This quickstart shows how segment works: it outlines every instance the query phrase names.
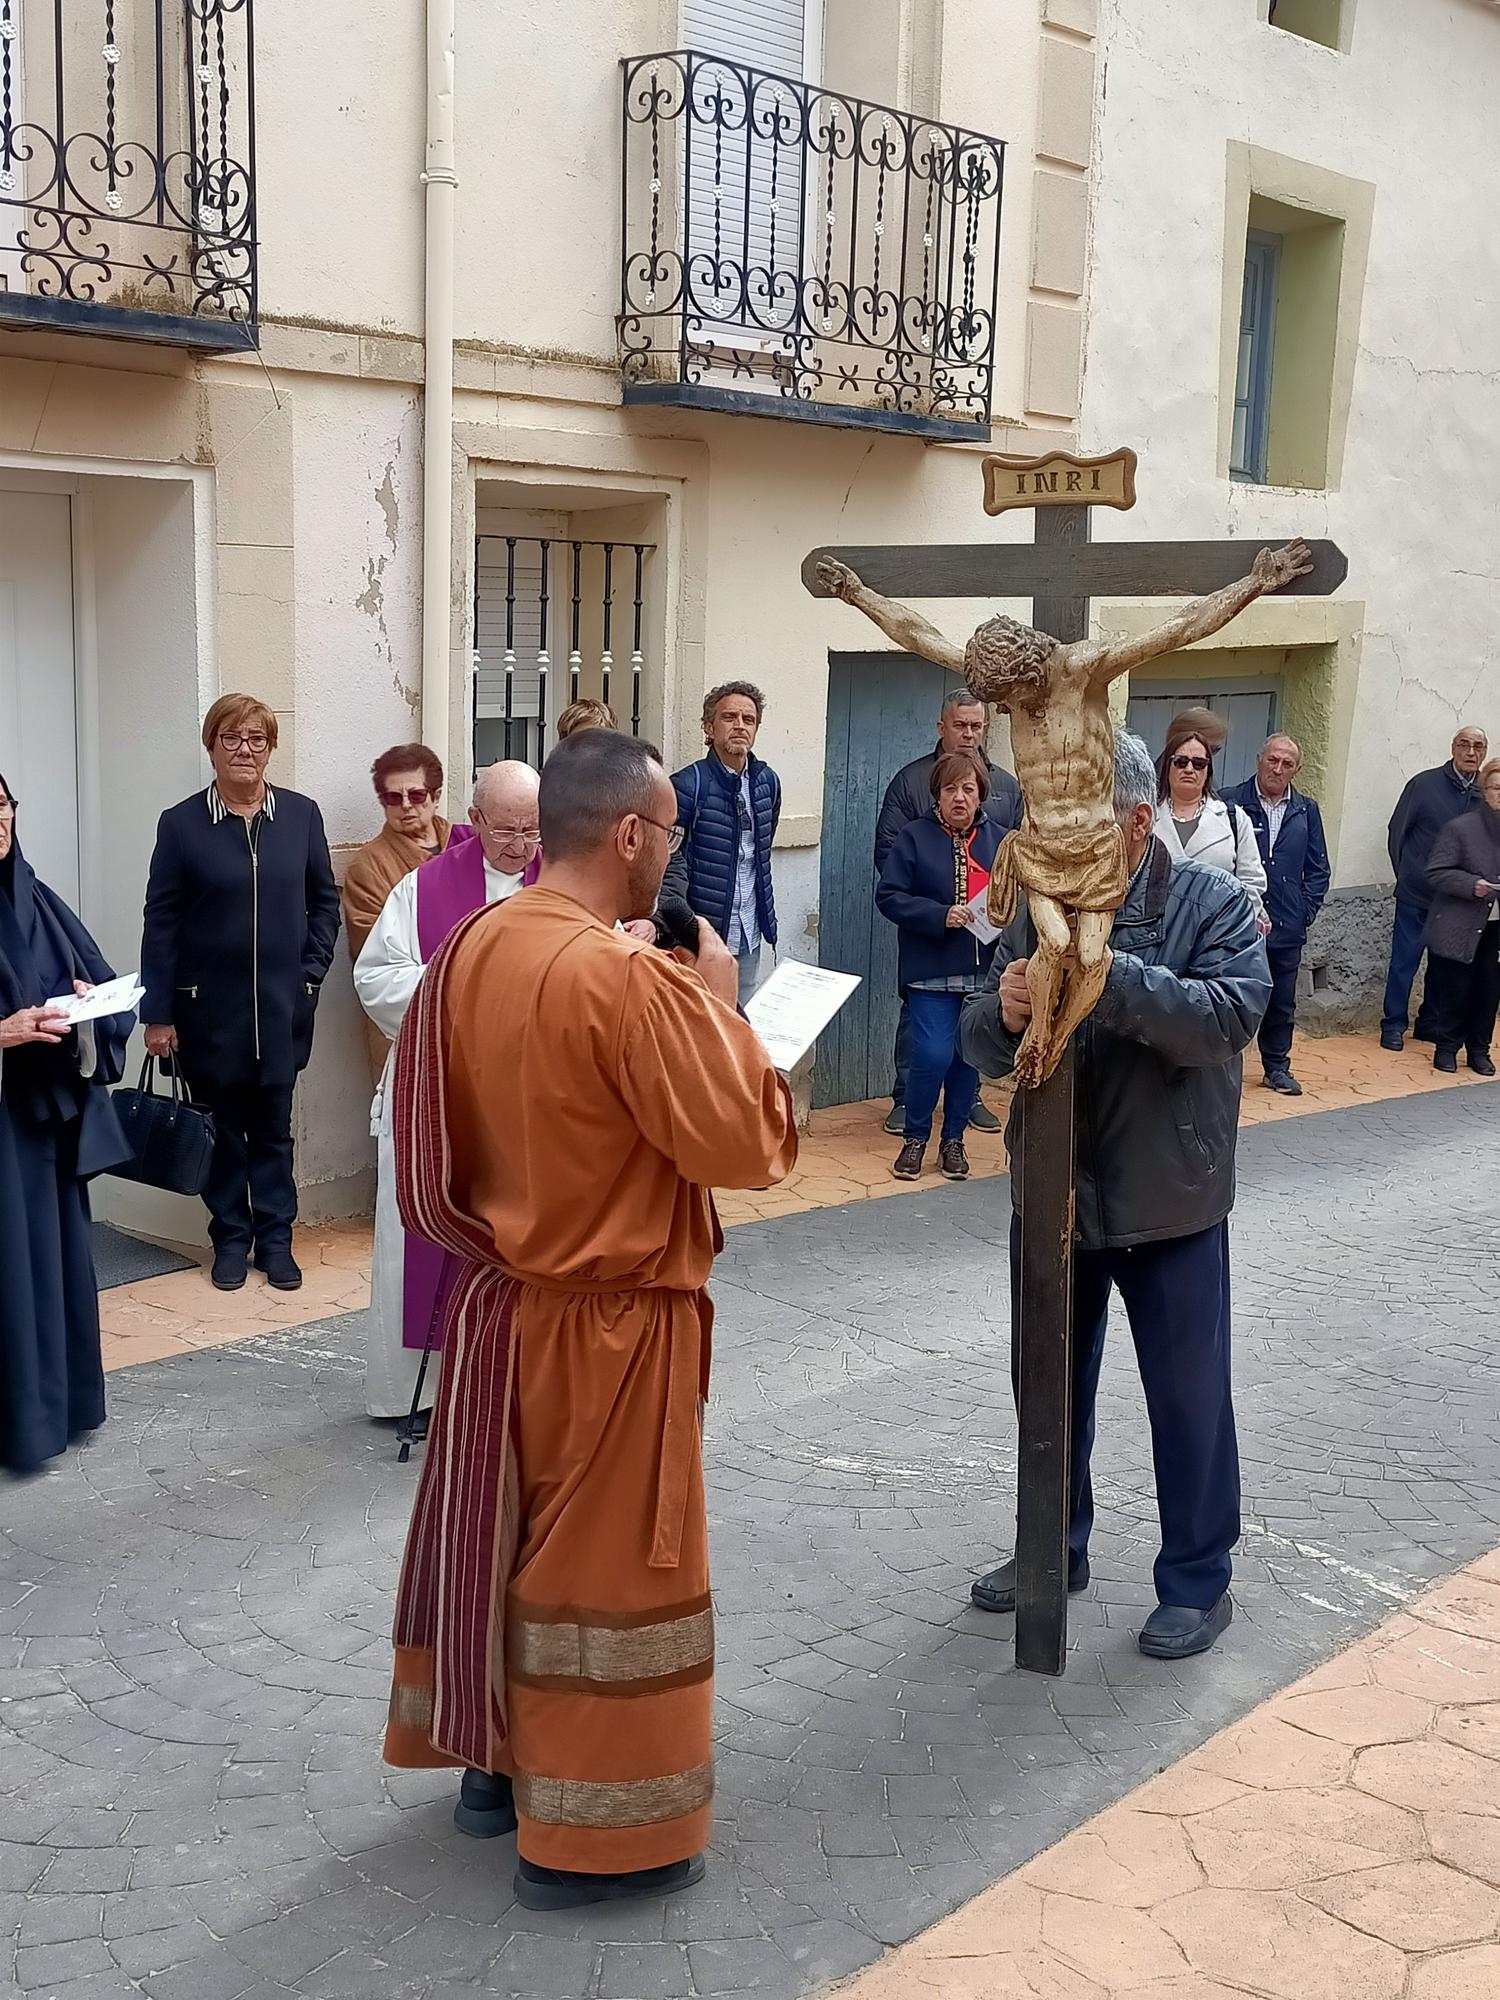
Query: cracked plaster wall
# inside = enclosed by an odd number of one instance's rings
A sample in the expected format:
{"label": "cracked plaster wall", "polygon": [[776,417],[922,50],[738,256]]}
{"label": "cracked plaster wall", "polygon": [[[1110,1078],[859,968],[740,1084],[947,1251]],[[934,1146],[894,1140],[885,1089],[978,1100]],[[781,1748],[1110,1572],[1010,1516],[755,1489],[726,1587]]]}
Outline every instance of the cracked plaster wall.
{"label": "cracked plaster wall", "polygon": [[[1500,533],[1500,376],[1491,338],[1500,263],[1489,221],[1493,184],[1473,169],[1493,154],[1493,83],[1500,70],[1500,20],[1480,9],[1411,7],[1408,0],[1360,0],[1351,52],[1334,54],[1266,24],[1252,0],[1179,0],[1146,9],[1108,0],[1101,23],[1104,83],[1096,162],[1091,291],[1082,426],[1087,449],[1131,443],[1141,452],[1139,507],[1097,531],[1108,538],[1328,535],[1348,552],[1351,573],[1341,595],[1367,606],[1348,759],[1329,773],[1325,802],[1341,808],[1334,883],[1351,887],[1389,882],[1383,832],[1393,801],[1410,772],[1442,761],[1458,721],[1475,718],[1500,742],[1500,674],[1493,658]],[[1232,484],[1217,471],[1227,153],[1232,142],[1244,142],[1375,185],[1374,222],[1346,451],[1337,491],[1301,494]],[[1365,923],[1369,951],[1378,953],[1389,910],[1367,897],[1339,916],[1336,958],[1348,958],[1347,928]]]}

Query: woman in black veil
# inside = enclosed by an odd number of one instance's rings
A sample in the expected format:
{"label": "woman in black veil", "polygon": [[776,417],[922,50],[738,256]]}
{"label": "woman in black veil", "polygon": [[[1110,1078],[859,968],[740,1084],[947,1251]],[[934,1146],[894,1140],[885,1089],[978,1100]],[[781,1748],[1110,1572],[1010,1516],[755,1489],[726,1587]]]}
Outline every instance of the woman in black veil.
{"label": "woman in black veil", "polygon": [[110,1016],[75,1029],[43,1003],[114,977],[79,918],[33,874],[17,843],[15,801],[0,773],[0,1466],[16,1474],[34,1470],[105,1420],[104,1388],[86,1180],[121,1165],[130,1155],[104,1086],[119,1079],[133,1015]]}

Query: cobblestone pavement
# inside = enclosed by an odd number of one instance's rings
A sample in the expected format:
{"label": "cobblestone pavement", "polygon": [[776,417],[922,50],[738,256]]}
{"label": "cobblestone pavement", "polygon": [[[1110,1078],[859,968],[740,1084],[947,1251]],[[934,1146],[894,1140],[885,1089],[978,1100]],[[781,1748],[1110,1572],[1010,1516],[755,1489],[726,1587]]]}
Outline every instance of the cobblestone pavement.
{"label": "cobblestone pavement", "polygon": [[1061,1682],[1014,1674],[1010,1624],[967,1609],[967,1580],[1006,1544],[1015,1447],[1004,1361],[1005,1276],[999,1189],[973,1185],[743,1227],[719,1268],[716,1394],[708,1443],[720,1641],[718,1830],[708,1883],[676,1902],[548,1920],[511,1909],[512,1843],[471,1844],[451,1829],[452,1777],[386,1772],[377,1761],[387,1682],[390,1599],[414,1477],[360,1412],[357,1316],[127,1370],[112,1381],[112,1423],[50,1476],[4,1489],[0,1569],[0,1983],[66,2000],[265,2000],[284,1995],[430,2000],[483,1992],[565,2000],[806,1993],[868,1962],[976,1894],[1400,1607],[1424,1584],[1500,1543],[1500,1278],[1492,1248],[1500,1137],[1489,1095],[1473,1089],[1273,1124],[1246,1135],[1235,1239],[1239,1402],[1248,1509],[1234,1625],[1217,1653],[1175,1669],[1141,1659],[1133,1644],[1155,1548],[1148,1445],[1127,1337],[1112,1340],[1101,1398],[1095,1583],[1072,1603],[1073,1655]]}

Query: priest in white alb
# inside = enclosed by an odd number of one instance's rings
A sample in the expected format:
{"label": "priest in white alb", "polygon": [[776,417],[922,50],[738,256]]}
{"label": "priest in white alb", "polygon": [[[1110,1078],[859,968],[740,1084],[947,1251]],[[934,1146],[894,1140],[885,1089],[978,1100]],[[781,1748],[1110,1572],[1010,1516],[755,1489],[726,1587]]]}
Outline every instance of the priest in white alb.
{"label": "priest in white alb", "polygon": [[[396,882],[353,968],[359,1000],[376,1027],[394,1042],[428,962],[455,925],[474,910],[505,900],[534,879],[539,868],[538,775],[528,764],[506,760],[483,769],[476,780],[467,826],[456,826],[445,851]],[[404,1231],[397,1211],[388,1062],[372,1105],[372,1131],[378,1141],[378,1176],[372,1294],[366,1357],[366,1406],[372,1418],[403,1417],[412,1406],[424,1348],[440,1349],[445,1253]],[[437,1371],[429,1366],[420,1407],[431,1407]]]}

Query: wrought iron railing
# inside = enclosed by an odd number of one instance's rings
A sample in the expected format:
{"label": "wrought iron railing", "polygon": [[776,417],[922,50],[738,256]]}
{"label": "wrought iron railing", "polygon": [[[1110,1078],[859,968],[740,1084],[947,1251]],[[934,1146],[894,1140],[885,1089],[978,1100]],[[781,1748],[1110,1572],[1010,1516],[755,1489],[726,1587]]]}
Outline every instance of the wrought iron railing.
{"label": "wrought iron railing", "polygon": [[602,700],[614,710],[621,729],[640,735],[646,654],[646,569],[654,551],[650,544],[484,534],[476,538],[474,619],[473,756],[475,769],[501,758],[518,758],[541,767],[560,711],[581,697]]}
{"label": "wrought iron railing", "polygon": [[624,61],[622,289],[619,328],[626,399],[754,409],[833,420],[940,433],[987,430],[991,411],[1004,152],[998,140],[707,54],[677,51]]}
{"label": "wrought iron railing", "polygon": [[251,346],[255,343],[256,275],[252,0],[0,0],[0,321],[86,327],[213,348]]}

